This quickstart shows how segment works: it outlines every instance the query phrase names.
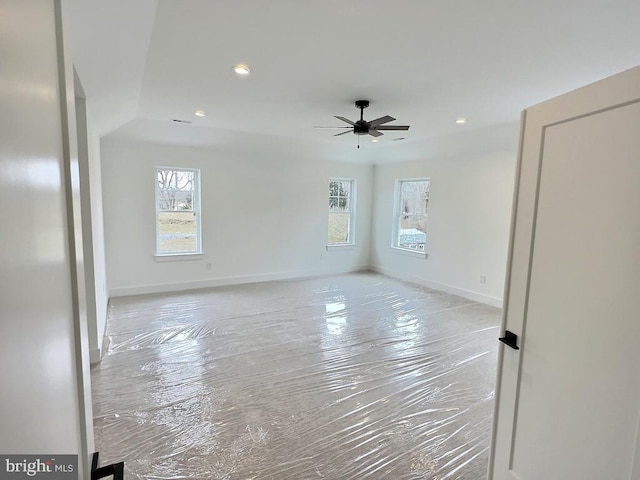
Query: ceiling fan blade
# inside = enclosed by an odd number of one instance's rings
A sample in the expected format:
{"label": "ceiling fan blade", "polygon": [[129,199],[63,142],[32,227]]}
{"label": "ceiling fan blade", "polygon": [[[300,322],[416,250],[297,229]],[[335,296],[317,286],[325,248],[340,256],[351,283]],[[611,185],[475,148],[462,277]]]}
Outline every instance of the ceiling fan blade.
{"label": "ceiling fan blade", "polygon": [[383,133],[376,130],[370,128],[368,132],[368,134],[374,137],[378,137],[383,135]]}
{"label": "ceiling fan blade", "polygon": [[349,124],[353,126],[356,124],[353,122],[352,121],[340,116],[333,116],[336,118]]}
{"label": "ceiling fan blade", "polygon": [[347,126],[315,126],[312,128],[323,129],[350,129],[353,127]]}
{"label": "ceiling fan blade", "polygon": [[370,128],[375,128],[384,123],[387,123],[396,120],[395,118],[388,115],[387,115],[371,121],[369,123]]}
{"label": "ceiling fan blade", "polygon": [[346,135],[344,134],[352,133],[352,129],[349,129],[349,130],[336,134],[333,136],[337,136]]}
{"label": "ceiling fan blade", "polygon": [[410,126],[406,125],[385,125],[377,127],[378,130],[409,130]]}

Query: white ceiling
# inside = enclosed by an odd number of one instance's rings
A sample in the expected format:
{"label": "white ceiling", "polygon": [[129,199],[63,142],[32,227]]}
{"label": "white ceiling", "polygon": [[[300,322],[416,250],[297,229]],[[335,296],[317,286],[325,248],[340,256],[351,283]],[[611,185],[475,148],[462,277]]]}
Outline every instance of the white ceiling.
{"label": "white ceiling", "polygon": [[[258,150],[260,142],[313,152],[316,156],[351,161],[378,162],[462,153],[468,150],[512,148],[517,141],[517,123],[521,109],[578,87],[640,64],[639,0],[394,0],[324,0],[315,2],[296,0],[109,0],[70,0],[73,58],[99,132],[174,144],[229,147],[252,143]],[[368,136],[360,138],[363,148],[357,151],[355,135],[331,136],[338,131],[314,129],[314,125],[342,125],[333,115],[356,119],[359,113],[352,103],[360,98],[372,101],[364,119],[372,119],[388,114],[398,119],[395,123],[412,125],[408,132],[388,132],[374,145]],[[238,62],[251,66],[250,77],[236,77],[231,68]],[[191,125],[172,124],[174,118],[193,121]],[[453,123],[459,115],[470,120],[462,126]],[[193,116],[197,108],[208,112],[204,119]]]}

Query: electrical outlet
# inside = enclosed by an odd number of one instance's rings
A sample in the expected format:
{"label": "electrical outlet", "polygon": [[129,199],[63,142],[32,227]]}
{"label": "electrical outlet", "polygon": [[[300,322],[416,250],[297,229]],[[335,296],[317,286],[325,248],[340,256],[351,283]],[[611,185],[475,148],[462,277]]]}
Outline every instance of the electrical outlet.
{"label": "electrical outlet", "polygon": [[207,270],[211,270],[212,268],[212,264],[211,262],[207,262],[205,265]]}
{"label": "electrical outlet", "polygon": [[486,284],[486,275],[481,275],[480,278],[480,283],[482,284]]}

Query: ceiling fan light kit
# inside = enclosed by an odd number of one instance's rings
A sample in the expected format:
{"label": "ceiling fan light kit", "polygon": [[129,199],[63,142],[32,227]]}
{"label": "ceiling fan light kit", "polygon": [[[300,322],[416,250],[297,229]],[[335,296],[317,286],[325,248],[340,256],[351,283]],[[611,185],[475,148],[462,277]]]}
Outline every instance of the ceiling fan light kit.
{"label": "ceiling fan light kit", "polygon": [[234,66],[234,72],[239,75],[242,76],[248,76],[250,73],[250,68],[245,64],[238,64]]}
{"label": "ceiling fan light kit", "polygon": [[397,120],[393,117],[387,115],[371,121],[364,120],[362,111],[370,105],[370,100],[357,100],[355,103],[356,108],[360,109],[360,119],[354,122],[342,116],[336,116],[334,117],[350,125],[352,127],[315,127],[318,128],[348,128],[349,130],[333,135],[338,136],[350,133],[357,135],[370,135],[374,137],[379,137],[383,135],[382,131],[396,130],[403,130],[405,131],[409,129],[409,125],[386,125],[387,123]]}

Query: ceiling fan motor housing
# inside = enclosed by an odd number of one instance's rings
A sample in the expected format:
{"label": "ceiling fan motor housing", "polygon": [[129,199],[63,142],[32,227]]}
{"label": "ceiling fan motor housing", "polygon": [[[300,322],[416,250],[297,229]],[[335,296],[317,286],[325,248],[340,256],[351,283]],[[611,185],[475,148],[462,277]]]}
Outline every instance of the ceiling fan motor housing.
{"label": "ceiling fan motor housing", "polygon": [[355,122],[354,126],[353,131],[356,135],[364,135],[368,134],[369,130],[369,123],[365,121],[361,120],[360,120],[356,122]]}

